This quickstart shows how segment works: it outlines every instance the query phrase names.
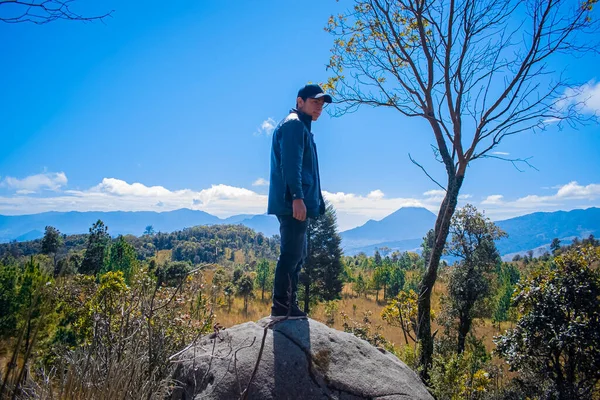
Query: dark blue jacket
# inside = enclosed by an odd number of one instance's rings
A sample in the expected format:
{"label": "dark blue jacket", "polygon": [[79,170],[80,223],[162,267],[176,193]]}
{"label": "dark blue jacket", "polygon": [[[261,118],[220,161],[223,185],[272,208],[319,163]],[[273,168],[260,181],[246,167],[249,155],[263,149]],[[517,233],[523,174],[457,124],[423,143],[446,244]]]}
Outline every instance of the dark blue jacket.
{"label": "dark blue jacket", "polygon": [[293,215],[292,200],[297,199],[303,199],[307,210],[307,216],[314,218],[325,213],[325,205],[321,190],[317,151],[311,131],[311,117],[296,110],[291,110],[290,114],[278,125],[273,134],[271,156],[271,167],[268,206],[267,214],[284,215]]}

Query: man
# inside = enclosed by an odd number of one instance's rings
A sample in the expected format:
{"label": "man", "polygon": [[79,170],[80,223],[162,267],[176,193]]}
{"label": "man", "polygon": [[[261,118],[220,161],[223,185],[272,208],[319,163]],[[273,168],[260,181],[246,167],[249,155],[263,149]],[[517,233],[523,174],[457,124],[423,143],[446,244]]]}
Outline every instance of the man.
{"label": "man", "polygon": [[321,114],[325,103],[332,103],[332,98],[317,85],[307,85],[299,90],[296,101],[296,106],[274,131],[272,143],[270,183],[268,205],[268,214],[275,214],[279,220],[281,238],[280,255],[276,268],[273,292],[272,319],[300,319],[308,317],[298,306],[297,297],[298,277],[307,254],[307,237],[308,218],[315,218],[325,213],[325,206],[321,190],[317,153],[311,130],[311,123],[317,120]]}

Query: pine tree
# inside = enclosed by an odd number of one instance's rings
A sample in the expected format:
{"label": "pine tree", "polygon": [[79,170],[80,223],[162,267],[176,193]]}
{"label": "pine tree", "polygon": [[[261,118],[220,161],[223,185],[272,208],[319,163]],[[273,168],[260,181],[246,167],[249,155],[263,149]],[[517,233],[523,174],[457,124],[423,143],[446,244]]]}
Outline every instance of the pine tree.
{"label": "pine tree", "polygon": [[378,302],[379,291],[380,291],[383,285],[384,279],[385,279],[383,275],[383,268],[381,267],[377,267],[373,273],[370,283],[370,285],[371,289],[375,291],[376,297],[376,302]]}
{"label": "pine tree", "polygon": [[380,266],[382,263],[382,258],[380,253],[378,249],[376,249],[374,255],[374,262],[375,266]]}
{"label": "pine tree", "polygon": [[399,266],[393,266],[389,274],[389,284],[387,292],[387,296],[390,298],[395,298],[404,287],[405,283],[405,272]]}
{"label": "pine tree", "polygon": [[80,267],[80,272],[84,274],[89,274],[94,275],[98,273],[102,270],[110,241],[110,237],[108,233],[108,229],[100,219],[90,228],[87,244],[87,247],[84,258]]}
{"label": "pine tree", "polygon": [[304,285],[304,311],[308,312],[311,297],[320,300],[327,301],[339,299],[343,286],[342,274],[344,269],[341,260],[341,238],[337,232],[337,222],[334,206],[330,203],[326,203],[326,213],[318,218],[310,220],[308,230],[308,256],[299,281]]}
{"label": "pine tree", "polygon": [[264,300],[264,296],[265,290],[269,284],[271,268],[268,260],[264,259],[257,264],[256,273],[256,282],[257,286],[261,288],[261,300]]}
{"label": "pine tree", "polygon": [[56,276],[61,272],[57,270],[57,254],[59,250],[63,243],[63,239],[59,231],[55,228],[51,226],[46,226],[44,236],[42,240],[42,254],[53,254],[54,268],[54,276]]}
{"label": "pine tree", "polygon": [[248,274],[244,274],[237,282],[236,287],[236,291],[238,295],[243,297],[244,301],[244,313],[248,314],[247,313],[248,303],[249,297],[252,297],[254,287],[252,278]]}
{"label": "pine tree", "polygon": [[143,234],[143,235],[147,235],[152,236],[155,234],[155,231],[152,225],[147,225],[149,226],[146,226],[145,230]]}
{"label": "pine tree", "polygon": [[231,308],[233,301],[233,297],[235,293],[235,287],[233,283],[232,282],[228,282],[225,286],[223,290],[224,295],[228,306],[228,312],[231,312]]}
{"label": "pine tree", "polygon": [[137,255],[134,247],[126,241],[122,235],[120,235],[115,243],[110,248],[109,262],[103,270],[103,272],[114,271],[122,271],[126,282],[129,282],[131,274],[137,264]]}
{"label": "pine tree", "polygon": [[559,252],[561,245],[560,246],[561,241],[557,238],[554,238],[551,243],[550,248],[552,250],[552,254],[555,255]]}
{"label": "pine tree", "polygon": [[357,294],[359,296],[364,293],[366,298],[367,289],[367,286],[363,276],[361,272],[360,271],[353,285],[353,289]]}

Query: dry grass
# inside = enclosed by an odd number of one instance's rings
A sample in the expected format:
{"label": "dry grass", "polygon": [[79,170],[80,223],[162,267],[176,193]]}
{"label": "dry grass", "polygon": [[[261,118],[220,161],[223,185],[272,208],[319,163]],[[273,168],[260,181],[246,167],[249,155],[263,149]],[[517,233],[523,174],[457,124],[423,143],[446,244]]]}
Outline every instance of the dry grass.
{"label": "dry grass", "polygon": [[258,297],[249,302],[247,315],[243,309],[243,298],[235,298],[231,308],[231,312],[228,312],[227,305],[223,304],[218,307],[215,311],[217,322],[226,327],[230,327],[236,325],[250,321],[257,321],[262,318],[270,315],[271,307],[270,298],[265,297],[265,301],[260,301],[260,293],[258,293]]}
{"label": "dry grass", "polygon": [[[376,302],[374,294],[366,297],[356,297],[350,289],[349,285],[346,285],[342,293],[342,298],[338,303],[338,309],[334,322],[333,328],[343,330],[342,312],[357,321],[361,321],[364,313],[368,311],[372,311],[371,318],[373,326],[379,326],[381,334],[388,340],[398,346],[405,345],[404,337],[400,328],[388,325],[381,317],[381,312],[385,305],[381,298],[384,293],[380,292],[380,301]],[[220,305],[214,310],[217,321],[225,327],[229,327],[250,321],[256,321],[270,314],[270,293],[265,293],[265,301],[260,301],[261,291],[255,291],[255,298],[249,302],[247,315],[243,310],[243,299],[235,297],[230,313],[223,299],[219,299]],[[473,328],[476,336],[483,339],[488,351],[494,350],[493,337],[498,335],[510,326],[510,323],[502,323],[500,332],[489,320],[478,320]],[[432,309],[439,312],[441,295],[447,293],[446,286],[443,282],[438,282],[434,287],[432,298]],[[324,304],[319,304],[310,311],[309,317],[325,324],[326,318]],[[212,271],[205,271],[204,276],[208,283],[212,277]],[[431,325],[433,331],[439,327],[435,322]]]}

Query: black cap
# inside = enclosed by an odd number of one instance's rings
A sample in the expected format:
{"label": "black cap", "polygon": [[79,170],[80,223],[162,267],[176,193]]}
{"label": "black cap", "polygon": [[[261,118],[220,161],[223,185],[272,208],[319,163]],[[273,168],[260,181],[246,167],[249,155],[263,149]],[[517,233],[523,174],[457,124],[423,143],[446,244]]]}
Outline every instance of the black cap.
{"label": "black cap", "polygon": [[308,84],[299,90],[297,97],[301,97],[304,101],[308,98],[313,98],[317,99],[323,97],[326,103],[332,103],[332,97],[329,95],[324,93],[323,89],[319,85],[315,84]]}

